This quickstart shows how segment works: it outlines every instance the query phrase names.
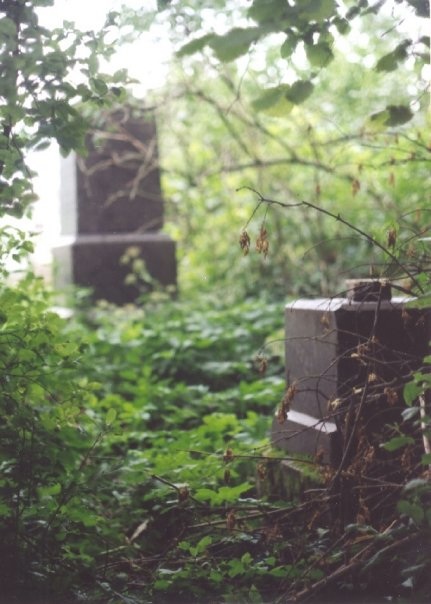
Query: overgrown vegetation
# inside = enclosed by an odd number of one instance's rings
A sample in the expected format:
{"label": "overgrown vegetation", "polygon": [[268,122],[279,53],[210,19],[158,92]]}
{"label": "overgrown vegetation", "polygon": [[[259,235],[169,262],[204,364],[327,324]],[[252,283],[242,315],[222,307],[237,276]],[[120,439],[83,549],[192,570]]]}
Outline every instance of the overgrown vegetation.
{"label": "overgrown vegetation", "polygon": [[[175,303],[160,292],[144,296],[137,306],[76,305],[67,321],[52,310],[53,296],[30,271],[11,285],[9,262],[23,259],[33,248],[25,234],[6,225],[1,231],[0,340],[0,517],[1,597],[5,602],[58,601],[127,602],[260,602],[376,600],[423,602],[431,600],[430,504],[429,356],[422,367],[391,385],[371,378],[376,341],[356,352],[365,365],[363,390],[349,394],[351,428],[342,460],[334,469],[317,458],[292,458],[270,446],[267,433],[276,407],[285,415],[296,388],[285,388],[281,299],[290,294],[336,293],[345,273],[394,278],[399,286],[420,296],[415,306],[428,307],[430,287],[428,242],[429,132],[420,73],[430,38],[411,39],[391,28],[391,15],[364,1],[340,3],[323,0],[305,3],[255,0],[251,5],[228,4],[225,36],[211,33],[200,2],[163,2],[181,55],[211,47],[204,60],[192,58],[174,69],[169,102],[157,99],[165,186],[171,230],[182,242],[183,298]],[[110,77],[98,73],[98,54],[112,52],[106,37],[123,15],[112,13],[102,34],[76,32],[71,23],[51,33],[38,25],[38,11],[53,1],[3,0],[0,4],[0,51],[4,73],[0,95],[0,168],[2,215],[23,215],[32,201],[31,180],[25,165],[25,153],[56,138],[64,152],[83,148],[84,113],[126,97],[119,87],[123,72]],[[382,34],[371,72],[363,49],[353,43],[343,58],[333,50],[350,26]],[[396,421],[381,425],[370,443],[362,427],[373,401],[382,396],[399,411]],[[254,64],[232,63],[268,34],[282,31],[283,41],[267,45]],[[184,47],[184,30],[204,32],[206,36]],[[423,19],[427,2],[409,0],[410,10]],[[360,55],[354,70],[349,63],[349,53]],[[283,474],[287,460],[299,474]],[[303,46],[308,64],[294,55]],[[124,12],[127,21],[137,27],[137,19]],[[80,84],[70,76],[80,68]],[[238,18],[244,27],[229,30]],[[223,10],[225,1],[210,7]]]}

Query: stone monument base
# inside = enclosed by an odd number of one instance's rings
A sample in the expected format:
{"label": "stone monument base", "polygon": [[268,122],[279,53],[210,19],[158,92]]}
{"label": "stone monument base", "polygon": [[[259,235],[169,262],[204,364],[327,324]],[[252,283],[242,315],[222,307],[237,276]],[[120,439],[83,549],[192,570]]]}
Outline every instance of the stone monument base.
{"label": "stone monument base", "polygon": [[54,278],[54,282],[57,288],[62,288],[73,283],[83,287],[91,287],[94,299],[103,299],[113,303],[120,304],[131,303],[135,301],[141,292],[137,286],[125,283],[131,268],[120,261],[129,248],[136,248],[139,252],[139,258],[143,259],[150,275],[163,286],[176,285],[176,270],[175,243],[169,236],[159,233],[136,234],[131,232],[120,234],[80,234],[75,238],[63,237],[59,245],[53,248],[54,263],[60,268]]}
{"label": "stone monument base", "polygon": [[321,419],[319,420],[309,415],[293,410],[288,412],[286,421],[280,424],[277,418],[274,417],[271,434],[272,445],[277,448],[293,453],[305,454],[314,458],[318,458],[321,462],[336,465],[341,458],[341,446],[340,435],[334,422]]}

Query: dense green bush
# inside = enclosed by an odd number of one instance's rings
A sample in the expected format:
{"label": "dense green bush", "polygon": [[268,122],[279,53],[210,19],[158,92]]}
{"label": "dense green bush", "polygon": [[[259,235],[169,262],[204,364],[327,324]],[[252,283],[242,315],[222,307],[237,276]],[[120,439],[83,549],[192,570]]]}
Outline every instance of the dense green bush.
{"label": "dense green bush", "polygon": [[[284,388],[280,358],[274,354],[269,375],[260,376],[255,356],[269,334],[280,327],[281,309],[258,301],[231,310],[168,304],[153,312],[135,308],[98,308],[84,324],[62,320],[49,309],[49,298],[38,280],[29,276],[16,287],[2,289],[2,361],[8,377],[2,380],[1,469],[2,556],[7,569],[2,589],[23,594],[36,586],[47,595],[95,588],[98,582],[124,582],[124,574],[116,570],[123,557],[132,561],[142,551],[159,557],[171,544],[182,515],[199,514],[199,507],[224,509],[228,504],[236,504],[242,492],[256,497],[253,461],[241,460],[231,472],[231,482],[226,482],[224,456],[228,447],[246,456],[266,443],[270,416]],[[198,508],[195,512],[175,503],[179,493],[189,493]],[[133,540],[131,536],[144,521],[149,527]],[[192,368],[199,362],[199,376]]]}

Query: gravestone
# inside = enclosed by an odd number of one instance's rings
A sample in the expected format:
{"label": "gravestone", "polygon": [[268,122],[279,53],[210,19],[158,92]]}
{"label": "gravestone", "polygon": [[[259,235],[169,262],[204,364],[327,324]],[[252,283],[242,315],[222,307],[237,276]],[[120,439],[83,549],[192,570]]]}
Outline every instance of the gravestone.
{"label": "gravestone", "polygon": [[317,456],[324,462],[337,466],[341,458],[343,447],[343,421],[350,401],[359,403],[364,384],[369,380],[370,395],[374,395],[376,419],[370,421],[370,430],[401,418],[403,382],[413,370],[419,367],[429,350],[430,326],[430,310],[410,308],[408,298],[390,298],[390,286],[375,280],[370,282],[351,283],[353,293],[347,298],[301,300],[288,304],[285,310],[285,334],[286,376],[290,389],[290,402],[285,414],[278,412],[273,422],[271,435],[272,445],[290,452]]}
{"label": "gravestone", "polygon": [[86,142],[88,153],[86,157],[80,158],[73,154],[62,161],[61,174],[61,218],[62,242],[52,251],[58,267],[56,283],[59,287],[72,283],[92,289],[95,298],[121,304],[133,302],[140,293],[140,288],[126,280],[131,268],[121,260],[128,251],[133,249],[134,255],[142,259],[150,276],[164,286],[176,284],[175,242],[161,232],[164,211],[159,169],[156,125],[143,111],[138,114],[126,107],[106,115],[99,126],[88,135]]}

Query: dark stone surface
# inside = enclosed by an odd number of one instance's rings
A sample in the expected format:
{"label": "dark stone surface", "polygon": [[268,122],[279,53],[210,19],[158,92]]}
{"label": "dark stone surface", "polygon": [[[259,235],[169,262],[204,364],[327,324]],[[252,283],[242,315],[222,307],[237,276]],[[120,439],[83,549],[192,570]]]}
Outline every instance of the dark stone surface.
{"label": "dark stone surface", "polygon": [[117,304],[122,304],[134,302],[141,292],[140,288],[125,283],[126,276],[130,273],[130,269],[120,261],[125,252],[131,247],[139,249],[139,257],[143,259],[149,274],[163,285],[170,285],[176,283],[175,243],[166,235],[154,233],[155,234],[94,235],[84,235],[79,237],[71,244],[59,247],[54,250],[54,257],[59,266],[58,285],[63,286],[72,282],[80,286],[89,287],[93,290],[94,298],[107,300]]}
{"label": "dark stone surface", "polygon": [[84,234],[158,231],[163,225],[163,203],[160,182],[156,129],[154,122],[144,122],[134,119],[130,119],[122,123],[114,123],[112,133],[103,139],[97,133],[87,137],[88,156],[84,159],[79,159],[77,166],[77,231]]}
{"label": "dark stone surface", "polygon": [[318,456],[323,463],[330,463],[335,465],[340,458],[341,452],[341,447],[340,436],[334,423],[330,421],[320,421],[313,417],[296,411],[289,411],[288,418],[284,423],[281,423],[275,418],[273,423],[271,435],[272,445],[292,453],[298,453],[311,455],[313,457]]}
{"label": "dark stone surface", "polygon": [[148,118],[148,113],[144,112],[139,116],[133,115],[127,107],[123,110],[106,114],[100,125],[87,138],[88,155],[84,158],[76,158],[73,154],[62,162],[61,221],[63,235],[70,235],[73,239],[60,244],[52,251],[58,266],[56,284],[60,287],[72,282],[78,285],[92,288],[96,299],[102,298],[118,304],[132,302],[139,295],[139,288],[123,283],[130,269],[119,261],[129,247],[136,247],[151,276],[163,285],[176,285],[175,243],[167,236],[158,232],[163,225],[163,202],[161,190],[156,130],[155,122]]}
{"label": "dark stone surface", "polygon": [[[287,379],[289,384],[296,383],[296,390],[286,422],[280,425],[274,420],[272,435],[273,442],[290,451],[315,455],[321,448],[326,461],[339,459],[339,438],[334,438],[332,427],[329,435],[325,427],[329,423],[335,426],[352,396],[353,389],[364,385],[369,367],[364,359],[372,360],[372,370],[380,383],[397,385],[401,405],[401,390],[400,385],[412,370],[420,366],[424,355],[428,354],[431,316],[429,309],[406,308],[407,299],[382,300],[379,307],[377,302],[356,302],[338,299],[300,300],[286,306],[285,346]],[[379,425],[400,419],[400,407],[382,404],[379,413]],[[326,423],[314,426],[322,418]],[[374,331],[375,335],[373,342],[368,342]],[[285,438],[280,438],[280,431],[284,433]]]}
{"label": "dark stone surface", "polygon": [[[327,300],[300,300],[286,307],[286,337],[285,352],[288,383],[297,382],[298,390],[291,407],[319,419],[328,414],[328,401],[348,395],[351,389],[364,381],[364,365],[356,355],[358,346],[367,342],[373,332],[377,304],[373,302],[350,302],[344,299]],[[413,367],[417,367],[428,350],[430,312],[417,309],[405,309],[405,300],[401,298],[381,302],[375,329],[376,342],[373,350],[374,372],[384,381],[388,382],[408,374]]]}

